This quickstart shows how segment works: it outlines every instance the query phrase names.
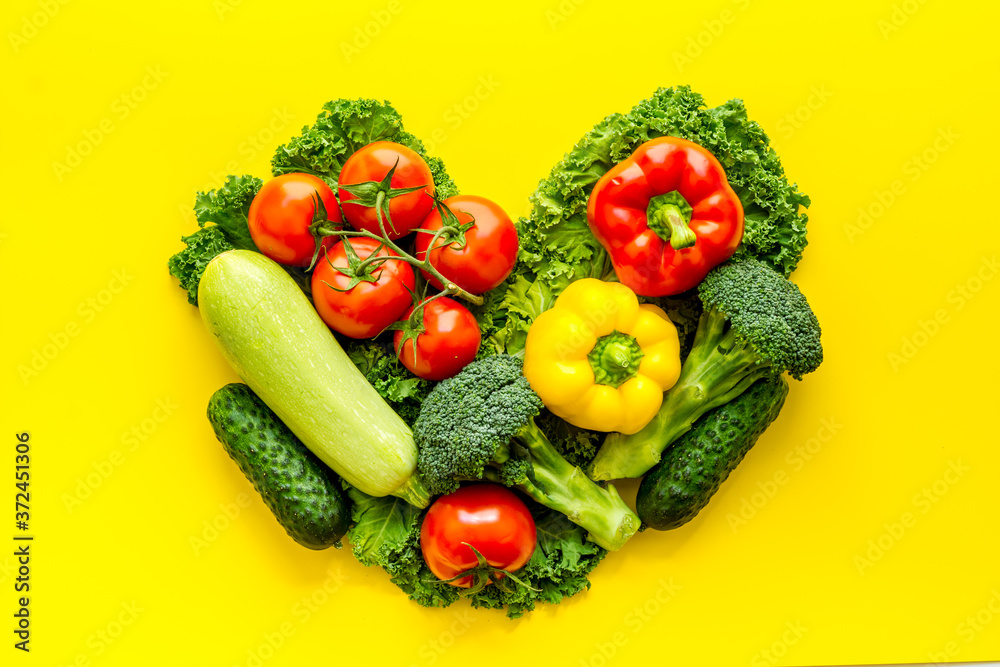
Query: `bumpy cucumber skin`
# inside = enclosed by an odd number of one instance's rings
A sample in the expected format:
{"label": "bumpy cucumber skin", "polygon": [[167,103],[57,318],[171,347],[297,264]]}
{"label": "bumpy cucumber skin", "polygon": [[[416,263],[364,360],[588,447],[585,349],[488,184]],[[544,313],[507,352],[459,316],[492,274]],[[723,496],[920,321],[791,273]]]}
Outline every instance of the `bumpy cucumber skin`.
{"label": "bumpy cucumber skin", "polygon": [[207,412],[215,433],[227,452],[261,496],[265,503],[288,534],[303,547],[318,550],[336,545],[346,532],[350,523],[350,508],[340,489],[340,483],[335,473],[321,462],[245,384],[233,383],[220,388],[210,399]]}
{"label": "bumpy cucumber skin", "polygon": [[646,474],[639,487],[636,503],[637,513],[645,526],[659,530],[677,528],[694,518],[742,460],[780,411],[788,391],[788,384],[781,376],[758,381],[734,400],[710,412],[697,421],[692,429],[672,445],[663,455],[662,460]]}

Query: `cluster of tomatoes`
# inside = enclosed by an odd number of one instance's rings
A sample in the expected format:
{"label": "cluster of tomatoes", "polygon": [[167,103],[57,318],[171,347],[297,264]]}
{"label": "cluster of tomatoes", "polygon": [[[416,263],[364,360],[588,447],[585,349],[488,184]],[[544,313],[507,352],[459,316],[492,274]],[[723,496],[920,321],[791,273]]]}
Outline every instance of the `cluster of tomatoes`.
{"label": "cluster of tomatoes", "polygon": [[398,143],[381,141],[366,145],[351,155],[341,168],[336,194],[322,179],[308,173],[288,173],[266,182],[251,203],[248,218],[250,234],[261,253],[283,265],[312,268],[311,287],[315,308],[328,327],[350,338],[372,338],[387,330],[394,330],[394,348],[402,364],[419,377],[437,381],[454,375],[476,357],[481,341],[479,326],[469,309],[458,300],[481,304],[480,296],[503,282],[515,264],[518,247],[517,230],[509,217],[495,202],[473,195],[436,199],[432,172],[418,153]]}

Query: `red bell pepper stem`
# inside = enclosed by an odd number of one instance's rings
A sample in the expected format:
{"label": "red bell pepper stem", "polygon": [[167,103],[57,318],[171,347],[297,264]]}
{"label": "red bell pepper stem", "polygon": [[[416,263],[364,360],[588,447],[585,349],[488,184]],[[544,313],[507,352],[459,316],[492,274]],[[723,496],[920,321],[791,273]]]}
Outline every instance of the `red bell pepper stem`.
{"label": "red bell pepper stem", "polygon": [[673,203],[662,203],[658,205],[655,197],[649,208],[653,210],[652,214],[647,213],[647,225],[652,230],[665,242],[669,241],[671,247],[677,250],[691,247],[695,245],[697,237],[688,225],[688,221],[683,214],[679,206]]}

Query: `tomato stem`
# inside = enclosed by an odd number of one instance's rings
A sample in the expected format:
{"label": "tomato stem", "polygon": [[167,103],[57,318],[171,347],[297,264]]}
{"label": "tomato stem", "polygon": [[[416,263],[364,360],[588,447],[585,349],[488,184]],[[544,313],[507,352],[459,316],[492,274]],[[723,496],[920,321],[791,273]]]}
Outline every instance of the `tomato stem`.
{"label": "tomato stem", "polygon": [[513,591],[500,582],[507,578],[513,581],[518,585],[536,592],[540,590],[530,586],[508,570],[490,565],[480,551],[468,542],[461,542],[473,551],[477,559],[477,565],[464,571],[449,579],[433,581],[429,583],[452,583],[471,576],[473,580],[470,586],[458,595],[465,597],[473,595],[481,591],[486,585],[493,583],[506,593]]}
{"label": "tomato stem", "polygon": [[403,348],[408,341],[412,341],[414,359],[417,355],[417,338],[427,330],[424,324],[424,310],[429,303],[436,299],[447,296],[446,292],[440,292],[430,297],[424,297],[417,302],[409,316],[390,325],[386,330],[397,330],[403,332],[403,336],[395,352],[401,356]]}
{"label": "tomato stem", "polygon": [[317,226],[314,231],[321,236],[348,237],[367,237],[378,241],[396,253],[399,259],[427,272],[437,279],[444,287],[442,294],[456,296],[476,305],[480,305],[484,302],[481,296],[472,294],[463,289],[442,275],[430,262],[429,252],[422,261],[408,253],[387,236],[383,213],[389,218],[388,210],[383,211],[384,193],[380,192],[376,195],[376,204],[375,209],[382,235],[378,235],[368,230],[361,230],[351,231],[330,229],[329,227]]}
{"label": "tomato stem", "polygon": [[[452,244],[456,244],[457,249],[464,248],[466,244],[464,233],[465,229],[461,227],[445,226],[434,231],[419,229],[415,231],[433,235],[431,240],[428,245],[427,256],[431,251],[446,247]],[[437,245],[438,241],[443,238],[445,239],[441,245]],[[453,238],[460,236],[460,238]]]}
{"label": "tomato stem", "polygon": [[377,283],[380,277],[374,273],[387,261],[393,259],[399,259],[389,256],[378,256],[384,246],[380,245],[367,257],[363,261],[351,243],[345,243],[345,255],[347,262],[347,267],[335,266],[329,258],[326,248],[322,247],[324,259],[332,270],[348,278],[349,282],[346,288],[338,288],[323,280],[328,287],[338,292],[348,292],[361,282]]}
{"label": "tomato stem", "polygon": [[375,209],[381,234],[375,234],[368,230],[348,230],[332,226],[323,203],[317,195],[313,196],[315,207],[314,220],[310,227],[310,231],[316,239],[316,250],[308,270],[314,267],[322,248],[322,238],[334,237],[340,240],[352,237],[360,237],[371,238],[396,253],[397,257],[377,257],[378,250],[360,263],[363,268],[376,263],[380,264],[391,259],[404,261],[430,274],[444,286],[443,294],[457,296],[475,305],[480,305],[484,302],[481,296],[469,293],[445,277],[430,262],[430,250],[434,248],[438,239],[446,233],[460,233],[464,241],[464,231],[474,223],[467,223],[458,227],[448,226],[437,230],[428,251],[423,260],[418,259],[404,250],[390,238],[386,232],[386,219],[391,223],[391,214],[389,213],[386,192],[381,189],[375,195]]}
{"label": "tomato stem", "polygon": [[439,235],[446,230],[447,240],[441,247],[452,245],[458,250],[464,249],[467,244],[465,233],[475,225],[475,217],[467,211],[461,211],[470,217],[469,222],[462,224],[458,217],[444,201],[432,194],[432,198],[443,225],[429,245],[427,253],[438,248],[435,244]]}

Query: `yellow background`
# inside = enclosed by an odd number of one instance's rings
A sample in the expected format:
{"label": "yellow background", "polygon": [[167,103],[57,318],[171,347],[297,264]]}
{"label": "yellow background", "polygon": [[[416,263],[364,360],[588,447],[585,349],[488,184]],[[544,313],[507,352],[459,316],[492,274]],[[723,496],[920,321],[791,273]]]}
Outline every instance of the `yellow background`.
{"label": "yellow background", "polygon": [[[828,4],[747,0],[673,3],[576,0],[479,4],[400,0],[345,3],[212,0],[165,5],[68,0],[14,0],[4,3],[0,49],[3,207],[0,242],[3,293],[2,540],[12,545],[14,433],[31,432],[32,652],[13,650],[13,546],[0,551],[0,663],[47,665],[270,665],[347,664],[408,665],[831,664],[1000,658],[1000,594],[996,408],[997,349],[996,210],[997,8],[991,3],[890,0]],[[360,567],[346,550],[311,553],[288,540],[216,441],[203,412],[211,392],[234,378],[164,265],[196,225],[190,208],[195,190],[218,186],[227,173],[267,176],[270,155],[333,98],[366,96],[391,100],[411,131],[431,144],[463,191],[488,196],[520,216],[534,187],[575,140],[608,113],[626,110],[661,86],[689,83],[713,106],[738,96],[770,135],[790,178],[812,197],[808,251],[795,276],[823,323],[826,363],[792,390],[783,413],[701,516],[678,531],[643,533],[596,569],[590,592],[517,621],[462,605],[431,611],[408,601],[379,570]]]}

